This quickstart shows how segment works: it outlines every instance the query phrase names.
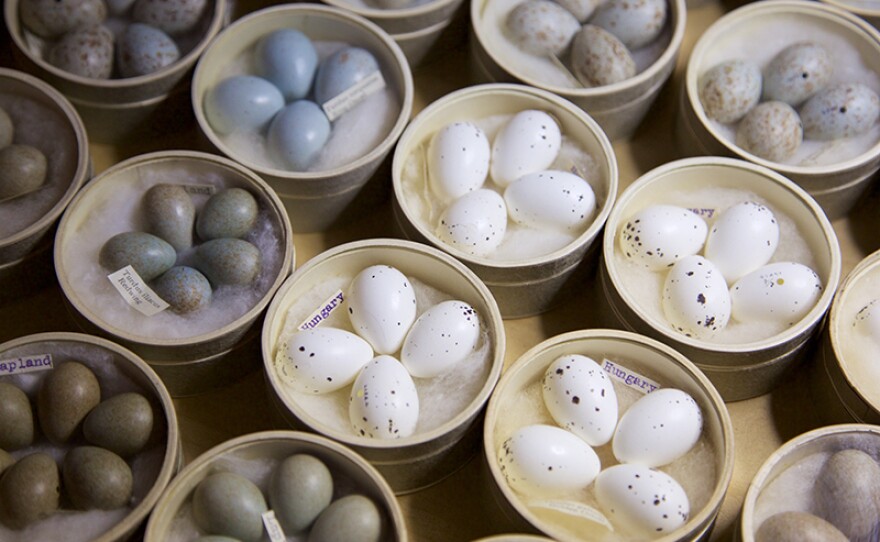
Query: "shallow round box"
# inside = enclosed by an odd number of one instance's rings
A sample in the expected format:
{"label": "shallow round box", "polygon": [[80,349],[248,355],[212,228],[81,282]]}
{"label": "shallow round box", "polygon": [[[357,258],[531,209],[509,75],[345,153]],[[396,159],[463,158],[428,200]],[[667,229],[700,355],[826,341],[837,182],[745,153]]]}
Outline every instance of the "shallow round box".
{"label": "shallow round box", "polygon": [[549,84],[542,78],[531,76],[493,49],[484,27],[494,23],[488,16],[490,3],[500,0],[475,0],[470,5],[471,25],[470,48],[476,66],[475,75],[486,76],[489,82],[518,82],[550,91],[569,100],[589,113],[598,123],[612,140],[623,139],[631,137],[651,107],[675,66],[684,36],[686,16],[685,0],[668,0],[669,14],[667,28],[661,36],[668,35],[669,43],[655,61],[631,78],[614,84],[589,88],[555,85]]}
{"label": "shallow round box", "polygon": [[880,3],[870,0],[821,0],[828,4],[850,12],[864,19],[876,28],[880,23]]}
{"label": "shallow round box", "polygon": [[[542,90],[521,85],[503,84],[488,84],[469,87],[449,94],[428,105],[413,121],[401,137],[395,152],[392,173],[394,188],[394,212],[397,224],[407,238],[430,244],[451,254],[471,268],[486,284],[492,292],[505,319],[531,316],[548,310],[563,300],[566,288],[583,278],[576,271],[582,271],[595,260],[591,257],[599,248],[595,242],[614,204],[618,182],[618,170],[614,152],[608,139],[595,121],[569,101]],[[502,261],[470,255],[445,244],[418,218],[406,199],[402,184],[402,176],[408,156],[424,145],[435,132],[449,123],[484,118],[496,115],[512,115],[526,109],[537,109],[547,112],[559,122],[562,133],[581,145],[594,159],[598,166],[598,174],[604,185],[601,191],[595,190],[598,209],[592,223],[570,244],[549,254],[524,260]]]}
{"label": "shallow round box", "polygon": [[[735,537],[737,541],[754,542],[756,532],[764,518],[758,515],[756,508],[763,492],[790,467],[814,454],[828,454],[850,448],[856,448],[868,453],[876,459],[880,453],[880,427],[862,424],[843,424],[822,427],[800,435],[787,442],[768,457],[751,480],[745,495]],[[787,492],[780,510],[798,510],[798,505],[804,502],[804,495]],[[796,476],[802,480],[811,469],[803,464]],[[802,482],[796,487],[803,488]],[[838,498],[846,498],[842,493]]]}
{"label": "shallow round box", "polygon": [[[259,367],[259,357],[253,348],[259,326],[253,327],[292,268],[295,260],[290,223],[278,197],[266,183],[251,171],[228,159],[211,154],[182,151],[164,151],[136,156],[102,172],[77,195],[59,224],[54,253],[57,277],[74,321],[84,330],[111,338],[138,353],[159,373],[174,396],[191,395],[233,382],[246,373]],[[70,270],[79,270],[76,247],[97,251],[97,247],[78,245],[84,241],[80,232],[89,227],[92,220],[108,219],[107,208],[121,190],[144,190],[167,179],[200,191],[202,183],[247,189],[256,198],[270,235],[276,239],[277,253],[263,254],[263,270],[258,280],[266,291],[246,309],[239,307],[240,315],[218,327],[200,331],[193,335],[172,337],[166,332],[161,339],[149,334],[150,319],[140,316],[133,308],[121,314],[134,320],[122,322],[107,317],[97,309],[95,299],[116,300],[109,280],[101,292],[110,297],[99,297],[97,292],[84,290],[87,283]],[[136,200],[115,212],[128,213],[135,222],[139,219]],[[186,320],[181,316],[160,326],[170,330]],[[110,231],[116,224],[108,224],[100,233],[108,236],[128,230]],[[95,284],[101,284],[105,271],[98,271]],[[101,269],[96,257],[93,268]],[[120,297],[119,307],[125,306]],[[251,356],[241,355],[251,351]]]}
{"label": "shallow round box", "polygon": [[321,436],[291,431],[267,431],[242,436],[225,442],[205,452],[186,466],[168,488],[149,519],[144,541],[151,542],[189,541],[200,535],[180,526],[180,533],[175,534],[175,525],[191,521],[189,511],[193,492],[200,482],[208,476],[217,472],[229,471],[236,472],[250,479],[263,489],[268,475],[265,468],[255,467],[245,470],[246,465],[264,461],[278,462],[294,454],[309,454],[321,460],[329,469],[334,479],[334,499],[345,495],[357,493],[371,498],[384,514],[382,542],[407,542],[408,536],[403,515],[399,505],[386,481],[367,461],[346,447]]}
{"label": "shallow round box", "polygon": [[[669,344],[692,360],[712,381],[727,402],[763,395],[779,384],[806,353],[833,298],[841,273],[841,254],[837,238],[825,214],[815,201],[794,183],[774,171],[745,161],[718,157],[679,159],[644,174],[622,193],[608,220],[603,243],[603,263],[600,271],[603,293],[603,309],[607,311],[609,321],[615,321],[624,328],[648,335]],[[691,191],[704,188],[726,188],[754,193],[790,218],[804,239],[818,267],[815,271],[822,280],[823,291],[816,304],[802,319],[782,332],[762,340],[745,343],[723,344],[686,336],[674,330],[663,317],[647,312],[623,279],[614,255],[619,250],[618,234],[625,220],[643,208],[656,204],[676,204],[674,193]]]}
{"label": "shallow round box", "polygon": [[[700,103],[698,91],[699,77],[714,65],[727,59],[749,57],[762,66],[772,55],[791,43],[808,40],[831,44],[838,50],[845,44],[853,50],[863,65],[880,76],[880,33],[866,22],[840,9],[817,2],[790,0],[773,0],[749,4],[729,13],[711,25],[696,42],[688,62],[682,88],[675,132],[680,150],[691,155],[712,155],[738,157],[774,169],[797,183],[815,198],[832,219],[845,215],[869,186],[880,166],[880,139],[857,155],[828,165],[788,165],[760,158],[742,149],[726,136],[720,125],[709,119]],[[831,53],[835,63],[843,65],[844,61],[839,53]],[[760,52],[761,59],[755,58],[756,53],[748,52],[749,46]],[[873,90],[880,93],[879,79]],[[791,39],[785,39],[786,32],[793,32]],[[842,68],[836,71],[846,73]]]}
{"label": "shallow round box", "polygon": [[[155,481],[141,479],[135,474],[134,507],[115,524],[112,517],[99,520],[93,512],[86,524],[73,518],[73,523],[61,523],[61,529],[74,529],[78,537],[69,536],[69,530],[63,531],[66,536],[58,537],[58,532],[45,531],[45,522],[34,524],[20,535],[35,540],[65,539],[70,541],[115,542],[128,539],[150,513],[179,469],[182,459],[176,413],[171,399],[163,383],[152,369],[136,354],[116,344],[101,338],[77,333],[52,332],[30,335],[0,344],[0,359],[5,362],[50,357],[55,367],[68,361],[76,361],[89,367],[97,377],[102,389],[102,400],[122,392],[135,391],[145,396],[152,405],[154,413],[154,431],[145,449],[128,461],[132,465],[155,470]],[[16,376],[3,375],[0,381],[21,385],[35,406],[37,390],[46,372],[38,370]],[[48,446],[41,437],[38,451],[45,451]],[[0,524],[0,538],[5,539],[4,527]],[[23,457],[21,450],[12,454],[18,458]],[[144,480],[151,484],[143,487]],[[33,529],[42,525],[40,530]]]}
{"label": "shallow round box", "polygon": [[[561,541],[570,542],[586,539],[577,535],[577,531],[588,532],[593,529],[599,530],[595,524],[585,521],[574,531],[535,513],[508,484],[499,465],[498,451],[502,443],[497,440],[498,425],[502,424],[512,432],[516,427],[536,423],[555,424],[541,399],[541,383],[547,367],[561,356],[578,354],[590,357],[600,364],[606,359],[616,363],[618,368],[625,367],[630,375],[634,373],[688,393],[701,408],[703,421],[703,436],[712,448],[715,473],[713,485],[705,490],[705,504],[699,509],[691,508],[688,521],[676,530],[656,539],[662,541],[695,540],[707,537],[717,515],[731,479],[734,464],[733,430],[727,409],[713,385],[692,362],[670,347],[644,336],[620,330],[593,329],[567,333],[545,340],[522,355],[505,373],[492,396],[487,409],[484,432],[484,454],[491,477],[492,496],[514,528],[526,532],[537,532]],[[542,401],[536,409],[533,401]]]}
{"label": "shallow round box", "polygon": [[[205,52],[194,73],[192,89],[192,104],[200,130],[219,151],[253,170],[266,180],[281,198],[296,232],[322,231],[343,220],[371,192],[365,186],[390,152],[408,121],[411,114],[414,90],[411,72],[401,49],[387,34],[374,24],[354,14],[332,7],[310,4],[289,4],[256,11],[238,20],[223,31]],[[244,55],[263,36],[284,27],[299,30],[313,40],[344,42],[370,50],[376,58],[388,86],[396,91],[400,104],[400,111],[393,126],[380,144],[366,154],[347,164],[326,171],[298,172],[268,167],[258,163],[222,140],[207,121],[203,105],[207,92],[221,80],[231,61]]]}
{"label": "shallow round box", "polygon": [[[433,248],[407,241],[387,239],[377,239],[344,244],[316,256],[295,272],[281,288],[270,306],[264,323],[262,340],[263,358],[271,398],[281,414],[292,426],[320,433],[349,446],[368,460],[382,473],[397,494],[412,492],[436,483],[462,466],[479,447],[479,434],[483,408],[501,372],[505,350],[505,333],[498,308],[489,291],[473,273],[451,257]],[[490,348],[488,376],[474,397],[461,412],[435,428],[398,439],[381,439],[358,436],[353,432],[331,427],[313,415],[290,394],[286,393],[275,369],[275,356],[288,312],[297,299],[320,287],[324,281],[335,277],[354,276],[366,267],[380,264],[395,267],[405,275],[414,278],[454,298],[468,303],[477,311],[486,330]]]}

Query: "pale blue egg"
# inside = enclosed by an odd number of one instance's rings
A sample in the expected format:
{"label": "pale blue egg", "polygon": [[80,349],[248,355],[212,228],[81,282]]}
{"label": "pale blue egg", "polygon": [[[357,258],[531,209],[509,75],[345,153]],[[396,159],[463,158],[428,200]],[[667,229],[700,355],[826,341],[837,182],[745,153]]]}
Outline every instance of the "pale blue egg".
{"label": "pale blue egg", "polygon": [[379,65],[373,54],[363,48],[355,47],[346,47],[336,52],[324,60],[319,67],[315,82],[315,100],[322,105],[362,80],[372,73],[379,70]]}
{"label": "pale blue egg", "polygon": [[264,78],[248,75],[238,75],[223,80],[207,93],[204,106],[207,119],[213,129],[222,134],[230,133],[236,130],[262,129],[284,105],[284,99],[278,88]]}
{"label": "pale blue egg", "polygon": [[159,70],[177,61],[180,57],[179,49],[173,40],[162,31],[149,25],[138,23],[129,24],[120,37],[117,46],[117,63],[122,77],[134,77],[151,73]]}
{"label": "pale blue egg", "polygon": [[306,100],[300,100],[290,104],[278,113],[270,126],[268,134],[268,142],[270,150],[274,156],[288,167],[298,171],[306,170],[318,155],[328,139],[330,134],[331,128],[330,122],[321,108],[313,102]]}
{"label": "pale blue egg", "polygon": [[291,29],[280,29],[266,36],[258,43],[255,53],[255,60],[258,73],[277,86],[287,101],[303,99],[309,92],[317,69],[318,61],[317,53],[310,39],[301,32]]}

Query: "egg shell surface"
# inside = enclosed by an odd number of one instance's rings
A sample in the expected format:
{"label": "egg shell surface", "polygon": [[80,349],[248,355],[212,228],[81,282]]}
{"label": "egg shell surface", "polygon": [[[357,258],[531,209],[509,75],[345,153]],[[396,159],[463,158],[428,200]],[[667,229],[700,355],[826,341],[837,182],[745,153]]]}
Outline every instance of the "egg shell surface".
{"label": "egg shell surface", "polygon": [[508,211],[503,197],[493,190],[483,188],[468,193],[454,201],[442,214],[435,233],[443,243],[471,255],[478,256],[487,256],[502,243],[507,227]]}
{"label": "egg shell surface", "polygon": [[408,372],[398,360],[388,355],[380,355],[367,363],[357,377],[352,387],[349,405],[349,414],[352,427],[358,435],[371,438],[388,439],[406,438],[414,433],[419,418],[419,399],[416,387]]}
{"label": "egg shell surface", "polygon": [[664,204],[646,207],[640,210],[624,223],[619,234],[620,247],[626,258],[641,266],[653,270],[661,270],[669,267],[683,257],[694,255],[701,251],[707,236],[708,226],[701,217],[687,208]]}
{"label": "egg shell surface", "polygon": [[329,138],[331,133],[331,123],[321,107],[308,100],[297,100],[280,110],[272,120],[268,131],[268,144],[270,151],[279,161],[295,171],[304,171],[314,162],[321,152]]}
{"label": "egg shell surface", "polygon": [[560,55],[566,48],[580,27],[578,20],[565,8],[550,0],[526,0],[517,5],[510,11],[506,20],[506,28],[512,39],[522,50],[535,55]]}
{"label": "egg shell surface", "polygon": [[401,352],[401,361],[412,376],[419,378],[430,378],[447,372],[473,352],[477,345],[480,335],[480,318],[475,309],[467,303],[457,300],[448,300],[433,306],[419,316],[407,334]]}
{"label": "egg shell surface", "polygon": [[159,29],[151,26],[139,23],[132,23],[127,26],[119,38],[117,45],[117,62],[120,73],[123,77],[135,77],[152,73],[172,64],[180,58],[180,52],[174,41],[166,34]]}
{"label": "egg shell surface", "polygon": [[874,299],[857,312],[853,326],[862,333],[870,337],[874,341],[877,346],[880,346],[880,300]]}
{"label": "egg shell surface", "polygon": [[319,394],[331,392],[349,385],[353,382],[358,373],[373,357],[373,350],[369,343],[356,334],[337,328],[323,326],[297,332],[280,345],[277,353],[279,373],[285,383],[302,393]]}
{"label": "egg shell surface", "polygon": [[508,185],[504,193],[504,198],[511,218],[521,224],[540,229],[553,229],[568,232],[575,232],[585,229],[596,212],[596,197],[590,185],[582,178],[566,171],[546,170],[525,175]]}
{"label": "egg shell surface", "polygon": [[793,262],[776,262],[762,267],[743,277],[731,287],[732,316],[739,321],[779,321],[792,325],[802,319],[812,308],[821,296],[823,288],[821,279],[816,272],[804,265]]}
{"label": "egg shell surface", "polygon": [[717,331],[725,327],[731,315],[731,302],[726,281],[718,268],[710,261],[698,255],[686,257],[676,262],[669,271],[663,286],[662,302],[664,313],[674,329],[686,335],[704,339],[710,338]]}
{"label": "egg shell surface", "polygon": [[736,144],[745,150],[760,157],[771,161],[780,162],[792,157],[803,142],[803,125],[797,112],[787,103],[779,101],[766,101],[756,106],[747,113],[738,126],[736,134]]}
{"label": "egg shell surface", "polygon": [[98,25],[74,30],[63,35],[61,39],[50,49],[48,59],[49,63],[64,71],[83,77],[95,79],[110,79],[114,62],[114,36],[108,28],[102,25]]}
{"label": "egg shell surface", "polygon": [[880,114],[880,99],[874,91],[862,84],[843,84],[827,88],[813,96],[805,103],[800,112],[805,137],[825,141],[856,136],[866,133],[875,125]]}
{"label": "egg shell surface", "polygon": [[706,242],[704,254],[721,272],[728,283],[732,283],[745,275],[766,264],[772,257],[778,247],[779,235],[779,226],[773,212],[765,205],[755,202],[747,201],[732,206],[723,211],[710,229]]}
{"label": "egg shell surface", "polygon": [[416,318],[417,307],[415,293],[412,286],[406,276],[394,267],[383,265],[375,265],[366,268],[356,275],[349,286],[348,299],[348,313],[355,332],[365,339],[378,354],[391,354],[398,351]]}
{"label": "egg shell surface", "polygon": [[585,24],[575,37],[572,44],[571,60],[573,73],[585,87],[595,87],[608,85],[620,82],[630,78],[636,74],[636,64],[629,50],[616,36],[597,26],[590,24]]}
{"label": "egg shell surface", "polygon": [[544,374],[542,381],[542,394],[544,403],[556,423],[583,439],[591,446],[602,446],[611,440],[618,420],[618,401],[612,382],[596,361],[586,356],[575,354],[562,356],[549,365]]}
{"label": "egg shell surface", "polygon": [[608,515],[614,525],[624,531],[646,539],[660,536],[673,531],[686,523],[690,513],[690,505],[686,494],[676,480],[664,473],[642,465],[622,464],[606,468],[596,479],[595,492],[601,507]]}
{"label": "egg shell surface", "polygon": [[262,38],[258,43],[254,52],[257,73],[278,87],[285,99],[289,101],[305,98],[311,88],[318,66],[318,54],[312,42],[304,33],[294,29],[279,29]]}
{"label": "egg shell surface", "polygon": [[561,147],[562,137],[560,129],[555,120],[547,113],[539,110],[524,110],[513,116],[499,131],[493,141],[490,170],[493,181],[501,187],[505,187],[523,175],[548,169],[556,158]]}
{"label": "egg shell surface", "polygon": [[666,0],[608,0],[599,6],[591,19],[590,23],[600,27],[614,35],[628,48],[632,50],[645,46],[657,38],[665,25],[668,17],[668,8]]}
{"label": "egg shell surface", "polygon": [[180,35],[194,29],[203,15],[207,11],[209,0],[176,0],[172,3],[165,0],[136,0],[133,10],[133,17],[136,21],[152,25],[171,35]]}
{"label": "egg shell surface", "polygon": [[101,0],[24,0],[19,3],[19,15],[26,29],[44,38],[56,38],[74,29],[101,24],[106,19],[107,13],[105,2]]}
{"label": "egg shell surface", "polygon": [[485,132],[470,122],[456,122],[445,126],[432,136],[427,155],[429,181],[432,191],[445,201],[451,201],[482,187],[488,175],[490,159],[490,145]]}

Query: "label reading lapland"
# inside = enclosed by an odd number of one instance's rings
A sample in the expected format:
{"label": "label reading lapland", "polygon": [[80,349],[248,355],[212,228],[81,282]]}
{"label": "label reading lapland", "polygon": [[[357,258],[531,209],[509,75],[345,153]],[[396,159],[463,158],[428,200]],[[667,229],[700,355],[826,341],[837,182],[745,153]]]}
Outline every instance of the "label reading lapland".
{"label": "label reading lapland", "polygon": [[131,306],[146,316],[152,316],[168,308],[169,304],[160,298],[143,280],[130,265],[108,275],[108,279],[124,300]]}
{"label": "label reading lapland", "polygon": [[26,356],[3,360],[0,360],[0,375],[11,375],[50,370],[54,368],[54,363],[51,354],[38,354],[40,355]]}
{"label": "label reading lapland", "polygon": [[344,295],[342,290],[337,290],[333,295],[323,302],[319,308],[307,317],[298,327],[299,331],[303,331],[315,328],[325,320],[329,318],[331,314],[342,306],[344,299]]}
{"label": "label reading lapland", "polygon": [[607,359],[603,359],[601,366],[606,372],[611,377],[631,388],[646,394],[661,388],[660,384],[629,369]]}

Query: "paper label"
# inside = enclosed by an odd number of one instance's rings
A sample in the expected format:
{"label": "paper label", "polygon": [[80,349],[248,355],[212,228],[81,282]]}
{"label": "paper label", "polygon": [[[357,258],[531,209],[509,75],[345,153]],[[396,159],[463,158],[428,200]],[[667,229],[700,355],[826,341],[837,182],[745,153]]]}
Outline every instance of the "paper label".
{"label": "paper label", "polygon": [[271,542],[286,542],[286,537],[280,524],[277,519],[273,510],[270,510],[262,514],[262,520],[269,538]]}
{"label": "paper label", "polygon": [[169,304],[160,298],[143,280],[130,265],[108,275],[108,278],[124,300],[135,309],[147,316],[152,316],[168,308]]}
{"label": "paper label", "polygon": [[37,354],[39,355],[17,357],[12,359],[0,360],[0,376],[4,376],[51,370],[55,367],[51,354]]}
{"label": "paper label", "polygon": [[661,388],[660,384],[629,369],[607,359],[603,359],[601,366],[609,376],[631,388],[646,394]]}
{"label": "paper label", "polygon": [[216,186],[208,184],[182,184],[178,186],[181,186],[189,195],[202,195],[211,196],[215,194],[217,190]]}
{"label": "paper label", "polygon": [[323,109],[329,120],[332,122],[346,112],[353,108],[366,98],[376,92],[385,88],[386,84],[380,70],[376,70],[348,89],[323,104]]}
{"label": "paper label", "polygon": [[297,328],[301,331],[309,330],[317,327],[320,323],[329,318],[332,313],[342,307],[344,299],[343,290],[339,290],[322,303],[320,307],[306,318]]}
{"label": "paper label", "polygon": [[688,209],[699,216],[712,219],[716,212],[716,208],[690,208]]}
{"label": "paper label", "polygon": [[615,531],[609,520],[598,510],[588,505],[574,501],[548,500],[537,500],[527,503],[532,507],[548,509],[572,516],[575,516],[601,525],[610,531]]}

